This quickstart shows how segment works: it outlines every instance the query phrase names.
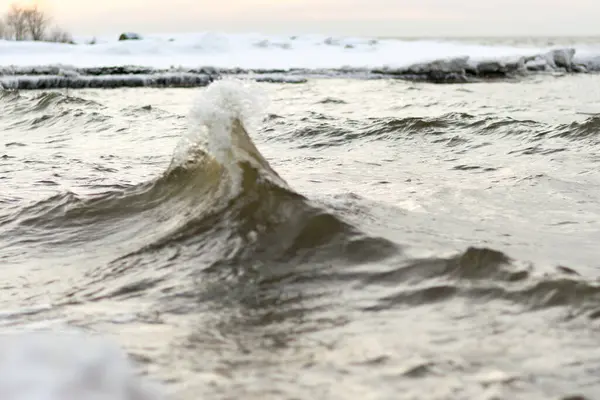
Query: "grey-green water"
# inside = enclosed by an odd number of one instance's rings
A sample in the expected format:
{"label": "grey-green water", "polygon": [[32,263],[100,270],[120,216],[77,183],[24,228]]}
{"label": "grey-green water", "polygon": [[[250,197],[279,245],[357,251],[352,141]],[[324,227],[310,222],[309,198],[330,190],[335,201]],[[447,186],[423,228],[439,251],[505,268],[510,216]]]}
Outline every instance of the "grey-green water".
{"label": "grey-green water", "polygon": [[[248,89],[217,84],[203,90],[131,90],[5,93],[0,96],[0,254],[2,283],[0,324],[6,329],[69,325],[84,328],[116,340],[154,381],[163,382],[173,398],[371,399],[558,398],[579,394],[595,398],[600,392],[598,376],[598,248],[600,222],[600,81],[593,75],[533,78],[519,82],[444,86],[387,81],[315,80],[303,85],[255,85]],[[260,119],[254,108],[265,96],[270,100]]]}

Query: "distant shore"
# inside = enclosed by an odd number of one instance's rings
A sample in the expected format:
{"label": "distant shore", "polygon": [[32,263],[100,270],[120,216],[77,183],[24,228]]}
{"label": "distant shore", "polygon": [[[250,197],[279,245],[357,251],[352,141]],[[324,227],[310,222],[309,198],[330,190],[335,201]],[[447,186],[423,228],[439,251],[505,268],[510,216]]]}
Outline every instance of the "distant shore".
{"label": "distant shore", "polygon": [[223,35],[204,33],[172,37],[156,35],[145,38],[139,35],[135,40],[99,39],[93,44],[82,45],[30,42],[14,42],[0,41],[0,83],[4,89],[105,88],[132,87],[203,87],[218,79],[231,76],[263,82],[300,84],[310,79],[334,78],[351,79],[395,79],[442,84],[466,83],[522,79],[534,75],[558,75],[600,72],[600,46],[582,45],[570,47],[539,48],[524,46],[489,45],[425,40],[406,41],[398,40],[375,40],[371,38],[335,38],[315,36],[295,37],[279,37],[259,35]]}

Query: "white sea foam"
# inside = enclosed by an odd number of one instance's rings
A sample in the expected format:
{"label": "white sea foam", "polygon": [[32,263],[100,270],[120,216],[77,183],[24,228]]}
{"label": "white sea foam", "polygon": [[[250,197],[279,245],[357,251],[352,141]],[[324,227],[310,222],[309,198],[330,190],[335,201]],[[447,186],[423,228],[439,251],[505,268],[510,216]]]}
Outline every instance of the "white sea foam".
{"label": "white sea foam", "polygon": [[118,346],[101,338],[84,334],[78,331],[53,332],[45,331],[23,333],[5,333],[0,336],[0,399],[13,400],[159,400],[163,398],[157,387],[151,386],[136,375],[126,356]]}
{"label": "white sea foam", "polygon": [[[136,65],[157,68],[210,66],[224,68],[263,69],[287,69],[291,68],[326,69],[346,67],[359,68],[375,68],[384,67],[397,68],[432,60],[468,56],[472,59],[491,59],[527,56],[547,52],[552,47],[528,47],[473,44],[455,41],[374,39],[350,37],[336,39],[317,35],[305,35],[296,37],[253,34],[222,34],[206,32],[206,33],[143,36],[142,40],[118,42],[117,37],[99,38],[95,45],[87,44],[90,38],[80,38],[77,45],[44,43],[0,41],[0,65],[30,66],[63,64],[78,67],[112,66],[119,65]],[[600,52],[600,45],[575,45],[576,57],[581,60],[598,59]]]}
{"label": "white sea foam", "polygon": [[223,79],[210,86],[205,90],[199,93],[190,112],[187,132],[180,141],[175,151],[173,162],[174,166],[184,165],[190,161],[190,157],[194,155],[198,149],[209,153],[222,165],[231,165],[232,140],[231,133],[232,125],[235,120],[243,121],[246,126],[253,129],[260,119],[266,107],[268,100],[265,92],[254,86],[249,82],[244,82],[232,79]]}
{"label": "white sea foam", "polygon": [[174,154],[173,165],[180,165],[188,163],[198,149],[208,152],[219,164],[227,169],[233,193],[237,193],[241,187],[241,172],[238,163],[246,161],[266,170],[270,170],[268,163],[256,148],[249,136],[249,132],[253,132],[261,121],[269,101],[265,91],[249,82],[232,79],[222,79],[214,83],[198,95],[191,110],[189,118],[189,128],[187,132],[182,138]]}

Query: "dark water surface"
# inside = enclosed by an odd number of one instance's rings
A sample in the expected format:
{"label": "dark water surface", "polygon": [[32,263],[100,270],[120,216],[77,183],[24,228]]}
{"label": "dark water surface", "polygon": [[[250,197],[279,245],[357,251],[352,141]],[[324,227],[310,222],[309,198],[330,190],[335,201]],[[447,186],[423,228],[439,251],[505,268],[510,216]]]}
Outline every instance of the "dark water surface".
{"label": "dark water surface", "polygon": [[517,82],[443,86],[384,81],[317,80],[297,86],[271,84],[247,86],[225,81],[200,90],[132,90],[0,93],[0,287],[0,324],[5,330],[74,325],[115,339],[154,380],[164,382],[175,399],[354,399],[558,399],[579,394],[595,398],[600,394],[598,243],[600,239],[600,79],[583,75],[558,78],[542,77]]}

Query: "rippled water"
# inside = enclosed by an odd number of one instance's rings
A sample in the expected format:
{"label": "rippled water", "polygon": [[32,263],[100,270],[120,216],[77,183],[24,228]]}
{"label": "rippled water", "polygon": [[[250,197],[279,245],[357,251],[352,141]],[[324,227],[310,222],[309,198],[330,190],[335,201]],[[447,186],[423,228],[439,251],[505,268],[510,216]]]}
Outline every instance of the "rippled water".
{"label": "rippled water", "polygon": [[5,329],[76,326],[115,339],[154,381],[163,383],[173,398],[373,399],[562,398],[579,394],[593,398],[599,394],[597,318],[600,314],[597,260],[600,235],[600,141],[600,82],[595,76],[543,77],[518,82],[445,86],[384,81],[315,80],[303,85],[245,85],[222,81],[202,90],[132,90],[4,93],[0,95],[0,183],[1,326]]}

